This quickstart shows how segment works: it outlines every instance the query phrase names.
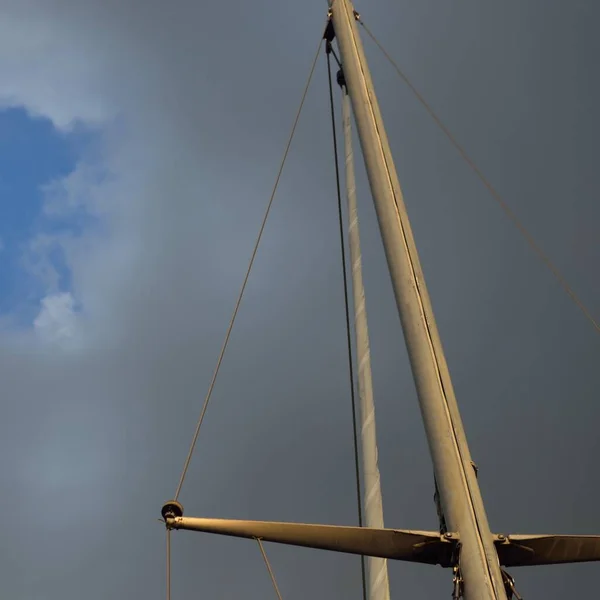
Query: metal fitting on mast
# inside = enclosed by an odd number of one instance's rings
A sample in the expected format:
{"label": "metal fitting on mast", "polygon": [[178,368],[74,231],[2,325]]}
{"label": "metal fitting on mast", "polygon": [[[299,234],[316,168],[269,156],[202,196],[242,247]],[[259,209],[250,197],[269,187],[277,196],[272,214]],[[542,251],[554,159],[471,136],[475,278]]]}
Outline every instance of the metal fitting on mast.
{"label": "metal fitting on mast", "polygon": [[161,514],[166,526],[170,529],[175,519],[179,518],[183,516],[184,510],[182,504],[175,500],[170,500],[164,504],[161,510]]}

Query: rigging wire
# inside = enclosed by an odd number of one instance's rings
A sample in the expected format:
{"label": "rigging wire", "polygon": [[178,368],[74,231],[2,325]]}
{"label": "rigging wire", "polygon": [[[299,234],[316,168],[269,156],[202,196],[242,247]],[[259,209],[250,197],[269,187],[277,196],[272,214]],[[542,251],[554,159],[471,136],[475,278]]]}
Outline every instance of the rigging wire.
{"label": "rigging wire", "polygon": [[166,600],[171,600],[171,531],[167,526],[166,531]]}
{"label": "rigging wire", "polygon": [[491,195],[537,255],[551,272],[563,289],[599,334],[600,332],[600,322],[596,320],[590,311],[578,296],[554,263],[538,244],[533,237],[474,162],[434,111],[430,105],[415,87],[406,75],[358,15],[356,15],[356,19],[395,70],[400,77],[409,88],[468,165],[487,189]]}
{"label": "rigging wire", "polygon": [[173,500],[177,501],[189,467],[202,425],[229,341],[231,334],[257,253],[284,167],[306,98],[321,49],[323,42],[323,38],[321,38],[311,66],[309,74],[293,124],[285,149],[275,181],[259,231],[251,256],[250,260],[234,309],[217,362],[202,408],[200,416],[193,436],[192,441]]}
{"label": "rigging wire", "polygon": [[[334,103],[330,54],[332,52],[331,43],[327,41],[326,50],[331,120],[332,126],[334,159],[337,194],[338,214],[341,248],[341,258],[343,279],[347,343],[352,414],[354,455],[357,501],[359,527],[363,527],[363,516],[361,494],[360,464],[358,442],[356,400],[355,395],[353,357],[350,321],[349,298],[347,275],[347,265],[345,248],[339,165]],[[363,600],[367,600],[365,556],[361,554],[361,568]]]}
{"label": "rigging wire", "polygon": [[259,546],[260,551],[264,560],[266,566],[272,583],[275,591],[279,600],[282,600],[282,596],[277,584],[274,574],[267,556],[263,546],[261,538],[255,538]]}

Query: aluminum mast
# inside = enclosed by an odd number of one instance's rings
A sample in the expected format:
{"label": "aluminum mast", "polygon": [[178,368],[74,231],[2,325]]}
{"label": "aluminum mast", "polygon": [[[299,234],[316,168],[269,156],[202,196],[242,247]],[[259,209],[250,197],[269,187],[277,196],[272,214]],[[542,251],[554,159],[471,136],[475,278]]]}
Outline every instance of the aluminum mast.
{"label": "aluminum mast", "polygon": [[330,0],[330,7],[348,91],[351,100],[371,190],[378,218],[389,269],[418,395],[444,514],[450,530],[460,534],[460,563],[466,600],[506,600],[501,571],[463,429],[410,225],[399,182],[357,27],[356,14],[349,0]]}

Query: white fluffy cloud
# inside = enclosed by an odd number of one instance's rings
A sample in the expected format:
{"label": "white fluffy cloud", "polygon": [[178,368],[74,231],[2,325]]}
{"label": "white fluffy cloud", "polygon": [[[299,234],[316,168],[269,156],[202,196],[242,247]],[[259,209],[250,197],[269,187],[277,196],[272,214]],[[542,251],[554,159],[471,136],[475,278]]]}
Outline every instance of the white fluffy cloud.
{"label": "white fluffy cloud", "polygon": [[[261,28],[257,13],[242,5],[234,16],[223,8],[214,9],[209,19],[203,7],[186,2],[29,2],[4,2],[0,31],[0,105],[23,105],[33,114],[50,118],[56,127],[67,131],[78,124],[95,129],[98,141],[69,176],[46,185],[45,217],[56,222],[80,219],[77,235],[68,228],[58,236],[42,232],[31,241],[25,260],[27,267],[41,278],[49,293],[70,292],[90,319],[89,335],[122,334],[124,321],[134,328],[140,311],[130,316],[131,307],[142,301],[150,311],[159,309],[148,302],[148,294],[165,307],[174,294],[183,305],[191,307],[215,295],[207,276],[216,269],[223,277],[213,285],[235,286],[257,223],[286,132],[277,123],[288,126],[301,85],[272,79],[268,63],[289,56],[293,64],[299,56],[287,46],[278,50],[278,57],[260,47],[250,48],[245,56],[230,50],[218,23],[250,22]],[[61,252],[72,275],[72,289],[60,289],[50,251]],[[215,227],[236,228],[244,222],[249,225],[230,238],[212,236]],[[179,315],[165,315],[163,310],[157,321],[174,320],[175,330],[183,326]],[[298,63],[304,66],[310,59],[310,46]],[[253,94],[250,104],[244,95],[251,81]],[[181,273],[189,274],[180,294]],[[263,69],[255,69],[255,61],[267,61]],[[198,263],[199,256],[219,258]],[[218,51],[220,66],[210,57]],[[265,101],[275,109],[264,112]]]}
{"label": "white fluffy cloud", "polygon": [[57,341],[60,345],[71,343],[76,335],[76,323],[75,302],[73,296],[69,293],[62,293],[44,297],[42,300],[42,308],[34,322],[34,326],[36,330],[45,341]]}

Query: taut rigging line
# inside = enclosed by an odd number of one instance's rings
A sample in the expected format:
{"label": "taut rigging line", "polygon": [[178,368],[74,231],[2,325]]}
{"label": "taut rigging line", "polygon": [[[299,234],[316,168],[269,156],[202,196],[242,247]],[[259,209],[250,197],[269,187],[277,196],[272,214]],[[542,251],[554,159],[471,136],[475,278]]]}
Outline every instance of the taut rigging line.
{"label": "taut rigging line", "polygon": [[191,444],[174,497],[174,501],[178,500],[193,454],[199,434],[212,394],[229,341],[241,303],[260,244],[286,161],[302,111],[323,42],[321,38],[317,52],[313,60],[309,74],[285,149],[276,178],[260,228],[234,309],[208,390],[194,434]]}
{"label": "taut rigging line", "polygon": [[600,323],[593,315],[576,293],[564,276],[552,260],[544,251],[524,225],[484,174],[459,143],[455,137],[403,71],[370,30],[360,16],[356,14],[356,20],[375,44],[397,73],[448,139],[485,187],[534,252],[547,267],[560,285],[594,328],[600,334]]}
{"label": "taut rigging line", "polygon": [[[333,90],[330,55],[334,52],[329,37],[333,34],[331,20],[325,32],[326,40],[326,52],[328,76],[328,83],[334,159],[340,240],[345,312],[345,318],[351,401],[355,476],[357,501],[358,521],[359,526],[363,528],[363,513],[361,495],[360,465],[358,439],[358,428],[355,389],[354,366],[350,320],[349,297],[344,232],[338,151]],[[367,600],[367,585],[365,557],[361,554],[361,575],[363,600]],[[340,61],[334,53],[337,64],[341,67]]]}
{"label": "taut rigging line", "polygon": [[[251,256],[225,337],[209,386],[182,471],[173,501],[177,506],[180,493],[187,474],[211,397],[239,310],[249,278],[280,181],[281,177],[298,124],[324,40],[322,35],[311,65],[309,73],[285,148],[271,193]],[[171,550],[170,529],[167,529],[166,568],[166,599],[171,600]],[[261,541],[257,540],[277,594],[281,597]],[[166,521],[168,515],[164,514],[162,518]]]}

